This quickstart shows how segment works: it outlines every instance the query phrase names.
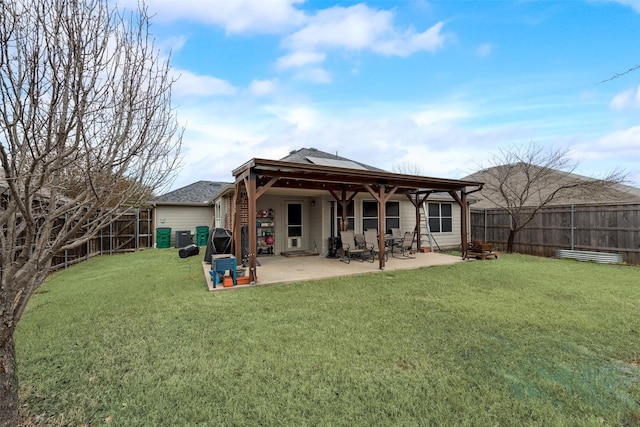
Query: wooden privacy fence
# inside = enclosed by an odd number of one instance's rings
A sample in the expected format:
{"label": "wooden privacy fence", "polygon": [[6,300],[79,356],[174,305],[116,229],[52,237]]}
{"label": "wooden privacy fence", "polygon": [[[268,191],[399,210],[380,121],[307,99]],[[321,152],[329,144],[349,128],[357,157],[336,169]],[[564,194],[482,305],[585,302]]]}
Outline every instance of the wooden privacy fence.
{"label": "wooden privacy fence", "polygon": [[62,269],[95,256],[136,251],[143,248],[153,248],[152,209],[137,209],[129,212],[100,231],[97,236],[90,240],[85,244],[73,249],[62,252],[55,256],[52,263],[52,270]]}
{"label": "wooden privacy fence", "polygon": [[[604,205],[595,204],[591,205],[577,205],[551,206],[543,208],[525,228],[516,234],[513,251],[540,256],[554,257],[558,249],[611,252],[620,254],[626,263],[636,265],[640,264],[640,204],[628,204]],[[471,209],[471,239],[488,241],[501,250],[506,250],[507,240],[509,233],[510,216],[503,209],[496,208],[492,209]]]}

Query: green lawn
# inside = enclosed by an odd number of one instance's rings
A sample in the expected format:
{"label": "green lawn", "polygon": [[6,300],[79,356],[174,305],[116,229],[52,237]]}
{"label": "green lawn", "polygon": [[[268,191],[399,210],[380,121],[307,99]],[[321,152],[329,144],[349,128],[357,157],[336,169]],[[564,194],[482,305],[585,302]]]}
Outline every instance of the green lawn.
{"label": "green lawn", "polygon": [[34,422],[49,425],[111,425],[134,426],[169,425],[504,425],[640,425],[640,268],[510,255],[494,260],[397,272],[383,272],[353,277],[208,293],[202,272],[200,256],[180,259],[176,250],[167,249],[96,258],[55,274],[33,298],[16,334],[22,401]]}

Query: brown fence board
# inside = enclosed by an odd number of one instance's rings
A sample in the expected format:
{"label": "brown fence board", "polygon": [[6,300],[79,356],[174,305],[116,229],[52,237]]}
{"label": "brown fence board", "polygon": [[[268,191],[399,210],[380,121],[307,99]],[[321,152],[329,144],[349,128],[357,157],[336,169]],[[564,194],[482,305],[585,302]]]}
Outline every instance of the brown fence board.
{"label": "brown fence board", "polygon": [[[612,252],[621,254],[626,263],[638,265],[640,261],[640,204],[618,204],[614,205],[574,205],[552,206],[541,209],[530,223],[516,235],[514,246],[516,252],[542,256],[555,256],[556,249],[567,249]],[[471,239],[488,241],[500,250],[505,250],[509,231],[510,218],[503,209],[496,208],[483,210],[471,209]]]}
{"label": "brown fence board", "polygon": [[95,237],[79,247],[65,251],[55,256],[52,263],[52,270],[63,269],[96,256],[130,252],[145,248],[153,248],[152,219],[152,209],[131,211],[100,231]]}

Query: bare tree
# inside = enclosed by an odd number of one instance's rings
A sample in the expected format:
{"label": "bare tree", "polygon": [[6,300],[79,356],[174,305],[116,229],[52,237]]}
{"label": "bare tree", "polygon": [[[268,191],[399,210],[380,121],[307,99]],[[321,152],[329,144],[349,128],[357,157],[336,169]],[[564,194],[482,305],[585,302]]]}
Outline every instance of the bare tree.
{"label": "bare tree", "polygon": [[18,380],[13,333],[30,298],[50,271],[52,259],[56,253],[83,244],[100,229],[140,202],[152,191],[170,183],[177,165],[182,135],[171,106],[171,85],[168,61],[155,50],[149,29],[149,19],[145,8],[128,12],[110,6],[107,0],[0,0],[0,365],[0,426],[18,425]]}
{"label": "bare tree", "polygon": [[624,193],[619,185],[625,180],[626,174],[616,170],[601,178],[587,177],[573,173],[578,164],[569,157],[569,148],[545,148],[533,142],[525,146],[501,151],[491,159],[488,167],[468,177],[485,183],[480,195],[498,207],[503,208],[508,213],[510,220],[509,236],[507,242],[507,252],[513,252],[515,238],[518,232],[533,220],[536,214],[545,206],[556,203],[561,200],[565,203],[584,203],[590,201],[611,199],[614,192],[616,197]]}
{"label": "bare tree", "polygon": [[411,175],[418,175],[422,176],[424,174],[418,164],[407,161],[400,161],[393,164],[392,167],[392,171],[395,173]]}

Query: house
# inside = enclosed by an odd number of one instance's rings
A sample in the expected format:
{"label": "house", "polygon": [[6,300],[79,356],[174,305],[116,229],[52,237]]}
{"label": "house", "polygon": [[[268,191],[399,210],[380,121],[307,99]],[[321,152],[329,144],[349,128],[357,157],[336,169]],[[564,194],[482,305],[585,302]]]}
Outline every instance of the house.
{"label": "house", "polygon": [[[511,165],[501,165],[481,170],[463,178],[465,180],[471,180],[485,182],[484,186],[476,196],[479,200],[473,205],[473,209],[489,209],[498,207],[494,200],[502,206],[505,202],[500,195],[499,185],[508,178],[509,184],[507,192],[512,192],[512,199],[520,201],[520,197],[513,197],[517,193],[525,195],[520,206],[540,206],[540,201],[545,199],[562,185],[578,183],[592,183],[593,185],[584,190],[564,190],[550,202],[547,206],[570,205],[580,205],[609,203],[640,203],[640,189],[623,184],[601,185],[602,181],[573,173],[556,170],[545,169],[534,165],[518,163]],[[534,176],[537,175],[543,177],[532,184],[532,179],[527,178],[527,174]]]}
{"label": "house", "polygon": [[150,202],[153,207],[154,229],[155,236],[158,228],[171,228],[170,246],[181,246],[176,239],[176,234],[185,231],[189,231],[191,235],[195,235],[196,227],[201,226],[231,228],[231,215],[230,210],[231,206],[229,194],[233,194],[233,184],[224,182],[199,181],[187,186],[177,189],[153,199]]}
{"label": "house", "polygon": [[[480,189],[483,183],[471,180],[457,180],[391,173],[365,164],[312,148],[304,148],[292,152],[281,160],[252,159],[234,170],[234,214],[233,227],[234,253],[239,260],[242,256],[241,224],[248,224],[248,252],[246,256],[252,282],[256,276],[257,256],[266,255],[299,253],[328,254],[341,227],[361,232],[367,229],[384,230],[380,235],[380,245],[384,244],[384,233],[393,228],[399,228],[403,231],[418,231],[417,249],[428,243],[428,235],[425,231],[427,222],[431,229],[431,236],[436,239],[440,247],[465,247],[468,234],[468,195]],[[384,269],[384,259],[379,259],[379,267]],[[415,227],[422,222],[424,227]]]}

